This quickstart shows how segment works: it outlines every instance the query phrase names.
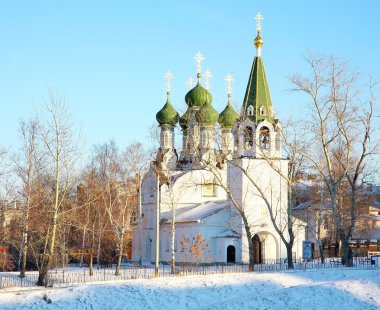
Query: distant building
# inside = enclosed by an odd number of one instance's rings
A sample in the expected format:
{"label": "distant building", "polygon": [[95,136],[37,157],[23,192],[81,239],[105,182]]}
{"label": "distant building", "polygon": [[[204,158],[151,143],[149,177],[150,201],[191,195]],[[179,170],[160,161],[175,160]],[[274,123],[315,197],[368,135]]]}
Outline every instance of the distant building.
{"label": "distant building", "polygon": [[[295,207],[293,213],[307,224],[306,240],[307,239],[313,242],[313,250],[314,257],[319,257],[318,243],[317,241],[318,223],[320,219],[320,236],[322,243],[323,251],[325,256],[339,256],[340,246],[340,241],[336,231],[335,219],[330,204],[329,198],[320,198],[324,196],[315,180],[309,180],[299,187],[305,187],[301,190],[297,189],[299,195],[302,190],[305,194],[301,199],[300,203]],[[360,199],[359,206],[357,212],[358,216],[351,240],[351,247],[355,255],[360,256],[367,256],[369,252],[380,252],[380,186],[369,184],[365,184],[359,193]]]}

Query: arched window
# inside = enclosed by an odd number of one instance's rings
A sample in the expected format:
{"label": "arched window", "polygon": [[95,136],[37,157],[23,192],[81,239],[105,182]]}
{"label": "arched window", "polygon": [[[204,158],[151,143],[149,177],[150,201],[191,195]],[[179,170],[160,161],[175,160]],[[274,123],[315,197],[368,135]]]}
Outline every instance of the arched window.
{"label": "arched window", "polygon": [[250,148],[252,147],[254,142],[253,135],[253,131],[252,127],[248,126],[247,126],[244,131],[244,138],[245,146],[246,148]]}
{"label": "arched window", "polygon": [[249,106],[247,110],[247,115],[249,116],[253,116],[254,115],[253,106]]}
{"label": "arched window", "polygon": [[261,149],[269,149],[270,145],[270,132],[268,128],[266,127],[262,127],[260,130],[259,140],[259,144]]}
{"label": "arched window", "polygon": [[266,108],[264,106],[260,106],[259,111],[259,115],[261,116],[265,116],[266,114]]}

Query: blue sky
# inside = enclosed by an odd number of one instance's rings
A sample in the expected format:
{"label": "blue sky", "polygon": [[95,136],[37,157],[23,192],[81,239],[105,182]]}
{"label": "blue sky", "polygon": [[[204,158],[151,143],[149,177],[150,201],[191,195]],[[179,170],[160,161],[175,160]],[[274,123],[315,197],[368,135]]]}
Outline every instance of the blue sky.
{"label": "blue sky", "polygon": [[287,77],[304,69],[303,56],[308,50],[323,53],[332,54],[349,59],[353,65],[366,72],[380,76],[380,44],[378,39],[380,27],[380,1],[357,1],[219,1],[194,0],[160,1],[27,1],[1,0],[0,5],[0,103],[2,114],[0,125],[0,145],[17,146],[17,128],[19,119],[28,117],[33,111],[33,106],[41,104],[47,96],[48,88],[54,88],[64,97],[71,108],[76,124],[82,127],[87,147],[113,138],[122,147],[133,141],[147,141],[147,127],[155,121],[155,115],[165,102],[165,81],[163,76],[167,70],[173,71],[172,92],[172,103],[180,113],[185,111],[184,97],[187,90],[186,81],[189,76],[195,77],[196,71],[193,56],[200,50],[205,57],[203,68],[212,70],[211,90],[214,107],[220,112],[226,104],[226,84],[223,77],[230,71],[234,77],[232,99],[239,106],[242,101],[255,50],[252,42],[256,34],[254,16],[258,11],[264,15],[262,35],[264,39],[263,55],[273,102],[279,117],[283,118],[305,112],[306,101],[289,92],[290,84]]}

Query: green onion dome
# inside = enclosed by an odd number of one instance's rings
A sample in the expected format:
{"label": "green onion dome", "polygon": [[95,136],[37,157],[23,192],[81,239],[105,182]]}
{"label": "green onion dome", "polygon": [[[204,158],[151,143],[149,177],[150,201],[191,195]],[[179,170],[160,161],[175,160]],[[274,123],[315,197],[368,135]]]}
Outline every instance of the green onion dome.
{"label": "green onion dome", "polygon": [[185,97],[185,101],[189,107],[201,107],[207,102],[211,103],[212,101],[212,97],[210,93],[210,92],[200,85],[200,74],[198,74],[198,81],[197,85],[188,92]]}
{"label": "green onion dome", "polygon": [[179,125],[181,126],[182,130],[187,130],[189,126],[190,118],[190,112],[191,114],[189,107],[186,112],[179,118]]}
{"label": "green onion dome", "polygon": [[169,125],[173,126],[177,123],[179,118],[179,114],[177,112],[173,107],[170,102],[169,97],[169,92],[168,95],[166,103],[162,109],[156,114],[156,118],[157,122],[161,125]]}
{"label": "green onion dome", "polygon": [[220,113],[218,121],[222,128],[232,128],[235,121],[239,119],[239,115],[233,108],[230,103],[230,95],[228,95],[228,101],[227,105],[224,110]]}
{"label": "green onion dome", "polygon": [[218,120],[219,115],[217,111],[212,107],[211,102],[206,101],[206,103],[200,108],[196,114],[196,118],[199,123],[205,125],[215,125],[215,124]]}

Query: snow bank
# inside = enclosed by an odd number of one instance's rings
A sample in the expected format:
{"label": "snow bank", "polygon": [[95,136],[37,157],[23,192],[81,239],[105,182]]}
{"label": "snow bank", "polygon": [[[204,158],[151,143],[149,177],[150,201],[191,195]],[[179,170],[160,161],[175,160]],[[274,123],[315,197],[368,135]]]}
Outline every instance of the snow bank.
{"label": "snow bank", "polygon": [[[229,274],[206,276],[196,276],[172,278],[163,278],[147,280],[133,280],[122,283],[113,283],[61,288],[40,289],[36,290],[0,291],[0,309],[152,309],[302,309],[380,309],[380,270],[329,269],[328,270],[318,270],[286,272]],[[52,303],[46,303],[50,299]]]}

